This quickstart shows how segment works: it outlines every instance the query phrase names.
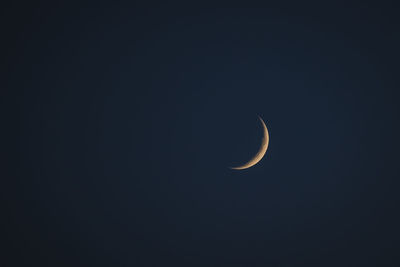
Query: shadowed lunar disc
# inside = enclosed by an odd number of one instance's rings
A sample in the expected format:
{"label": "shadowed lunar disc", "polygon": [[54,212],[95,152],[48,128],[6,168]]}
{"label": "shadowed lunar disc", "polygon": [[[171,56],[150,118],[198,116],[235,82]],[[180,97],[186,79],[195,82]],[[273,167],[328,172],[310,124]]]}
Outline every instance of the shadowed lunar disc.
{"label": "shadowed lunar disc", "polygon": [[261,145],[258,151],[252,159],[242,165],[235,167],[231,167],[231,169],[237,170],[241,170],[249,168],[253,166],[259,162],[262,159],[266,152],[268,147],[269,141],[269,135],[268,130],[264,122],[260,116],[259,117],[263,127],[263,136],[262,140]]}

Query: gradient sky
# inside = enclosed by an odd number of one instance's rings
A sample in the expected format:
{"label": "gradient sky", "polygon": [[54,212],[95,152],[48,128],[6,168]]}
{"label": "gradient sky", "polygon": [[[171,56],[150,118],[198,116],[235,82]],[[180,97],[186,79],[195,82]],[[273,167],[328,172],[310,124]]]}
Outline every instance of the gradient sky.
{"label": "gradient sky", "polygon": [[[2,42],[6,44],[1,97],[3,148],[1,161],[6,163],[2,174],[2,195],[6,249],[5,266],[350,266],[399,266],[399,152],[399,18],[394,6],[321,4],[308,6],[300,4],[260,6],[256,8],[223,8],[189,5],[183,6],[110,3],[99,1],[95,6],[83,4],[27,3],[2,9],[1,21],[6,27]],[[262,134],[257,114],[263,118],[269,130],[270,144],[266,155],[260,163],[248,170],[236,171],[228,168],[247,161],[257,150]]]}

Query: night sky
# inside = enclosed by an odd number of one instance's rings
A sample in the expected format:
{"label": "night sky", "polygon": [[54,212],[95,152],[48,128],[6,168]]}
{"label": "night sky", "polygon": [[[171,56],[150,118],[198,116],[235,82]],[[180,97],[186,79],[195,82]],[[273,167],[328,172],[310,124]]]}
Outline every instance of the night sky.
{"label": "night sky", "polygon": [[[122,3],[97,1],[94,5],[32,1],[3,6],[0,16],[3,52],[0,83],[1,143],[1,162],[2,241],[1,266],[188,266],[261,266],[265,267],[314,266],[400,266],[400,165],[399,161],[400,111],[400,18],[395,5],[371,4],[296,4],[266,5],[251,8],[187,5]],[[242,171],[228,169],[245,162],[255,154],[261,142],[262,129],[257,115],[263,118],[269,130],[270,144],[265,157],[254,167]]]}

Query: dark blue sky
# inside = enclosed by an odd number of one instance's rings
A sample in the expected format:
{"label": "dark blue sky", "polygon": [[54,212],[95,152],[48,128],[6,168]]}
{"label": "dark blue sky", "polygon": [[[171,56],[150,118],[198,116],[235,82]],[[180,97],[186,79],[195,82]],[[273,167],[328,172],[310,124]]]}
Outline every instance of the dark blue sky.
{"label": "dark blue sky", "polygon": [[[255,8],[223,8],[213,7],[98,3],[94,6],[81,4],[39,4],[30,2],[23,6],[11,6],[3,9],[1,21],[5,26],[6,60],[1,101],[4,135],[2,200],[5,204],[7,266],[395,266],[399,265],[399,149],[399,20],[394,6],[358,5],[273,5]],[[257,150],[262,134],[257,114],[264,119],[270,131],[270,145],[264,160],[246,171],[233,171],[227,167],[247,161]]]}

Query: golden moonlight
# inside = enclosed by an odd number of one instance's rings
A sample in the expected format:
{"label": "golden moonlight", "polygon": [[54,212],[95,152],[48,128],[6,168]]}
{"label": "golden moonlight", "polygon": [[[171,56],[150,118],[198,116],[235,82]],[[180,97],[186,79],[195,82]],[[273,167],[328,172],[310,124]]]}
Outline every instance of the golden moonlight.
{"label": "golden moonlight", "polygon": [[262,140],[261,145],[258,151],[252,159],[242,165],[235,167],[231,167],[231,169],[237,170],[241,170],[249,168],[253,166],[259,162],[262,159],[266,152],[268,147],[269,141],[269,135],[268,130],[264,122],[260,116],[259,117],[263,127],[263,136]]}

